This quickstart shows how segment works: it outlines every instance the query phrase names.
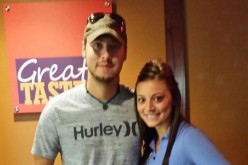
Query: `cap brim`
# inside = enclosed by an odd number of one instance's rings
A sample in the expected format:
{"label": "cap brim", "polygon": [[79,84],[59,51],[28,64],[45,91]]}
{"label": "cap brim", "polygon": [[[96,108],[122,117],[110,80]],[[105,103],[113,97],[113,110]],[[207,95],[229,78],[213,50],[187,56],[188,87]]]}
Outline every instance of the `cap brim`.
{"label": "cap brim", "polygon": [[96,30],[90,34],[87,38],[87,42],[91,43],[93,41],[98,37],[105,34],[108,34],[116,38],[119,42],[124,43],[124,41],[118,33],[114,30],[110,28],[100,28],[102,29]]}

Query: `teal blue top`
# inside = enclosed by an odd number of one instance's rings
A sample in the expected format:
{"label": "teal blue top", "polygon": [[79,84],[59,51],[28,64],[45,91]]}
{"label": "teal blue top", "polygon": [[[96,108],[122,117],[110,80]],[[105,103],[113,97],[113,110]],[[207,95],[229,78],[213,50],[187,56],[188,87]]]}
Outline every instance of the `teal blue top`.
{"label": "teal blue top", "polygon": [[[169,165],[224,165],[228,165],[230,164],[224,157],[217,149],[210,140],[203,132],[187,123],[183,122],[180,126],[178,132],[169,160]],[[160,147],[157,153],[155,151],[155,140],[151,141],[150,146],[152,150],[151,154],[147,161],[147,165],[161,165],[165,154],[168,142],[169,136],[168,131],[162,138],[160,143]]]}

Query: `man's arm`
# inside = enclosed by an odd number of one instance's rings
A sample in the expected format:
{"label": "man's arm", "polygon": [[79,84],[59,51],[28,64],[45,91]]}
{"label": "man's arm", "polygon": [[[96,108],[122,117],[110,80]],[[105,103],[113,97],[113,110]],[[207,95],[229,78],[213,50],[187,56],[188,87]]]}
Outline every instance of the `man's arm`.
{"label": "man's arm", "polygon": [[54,160],[44,158],[37,156],[34,155],[34,165],[54,165]]}

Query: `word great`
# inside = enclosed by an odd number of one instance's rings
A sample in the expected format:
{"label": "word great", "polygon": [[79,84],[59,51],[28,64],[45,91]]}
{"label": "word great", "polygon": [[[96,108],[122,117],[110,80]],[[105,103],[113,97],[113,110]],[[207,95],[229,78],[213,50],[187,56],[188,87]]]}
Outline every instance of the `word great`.
{"label": "word great", "polygon": [[[66,81],[70,79],[76,79],[80,77],[84,78],[85,71],[87,70],[86,64],[84,59],[83,67],[78,68],[78,73],[75,74],[74,71],[75,69],[73,65],[67,65],[64,69],[63,67],[63,71],[58,71],[59,69],[58,64],[54,64],[49,67],[43,67],[45,68],[37,67],[37,70],[34,70],[30,71],[30,68],[34,67],[37,63],[37,59],[30,59],[28,60],[22,64],[23,65],[19,68],[17,76],[19,82],[30,82],[34,84],[36,80],[37,82],[41,82],[43,81],[43,77],[47,74],[49,77],[50,81],[57,81],[61,80]],[[25,73],[30,73],[29,75],[25,77]]]}
{"label": "word great", "polygon": [[79,58],[74,59],[73,65],[71,64],[65,64],[66,59],[61,58],[51,59],[47,59],[29,59],[20,64],[19,65],[17,73],[18,85],[19,100],[21,104],[29,105],[36,104],[45,104],[53,97],[69,89],[78,85],[86,78],[87,68],[85,60],[83,60],[83,64]]}

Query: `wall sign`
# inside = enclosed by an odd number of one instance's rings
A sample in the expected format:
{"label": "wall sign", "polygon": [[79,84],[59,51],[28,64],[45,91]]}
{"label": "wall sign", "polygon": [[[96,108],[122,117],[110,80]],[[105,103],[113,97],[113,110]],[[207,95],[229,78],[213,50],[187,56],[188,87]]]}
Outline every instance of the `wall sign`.
{"label": "wall sign", "polygon": [[87,77],[87,67],[84,60],[81,55],[83,33],[87,18],[90,13],[97,12],[106,12],[108,13],[112,11],[112,2],[104,0],[86,0],[82,1],[44,2],[14,3],[5,3],[3,6],[5,32],[7,47],[7,52],[9,64],[9,69],[13,110],[14,114],[31,113],[41,112],[45,104],[53,97],[77,85]]}

